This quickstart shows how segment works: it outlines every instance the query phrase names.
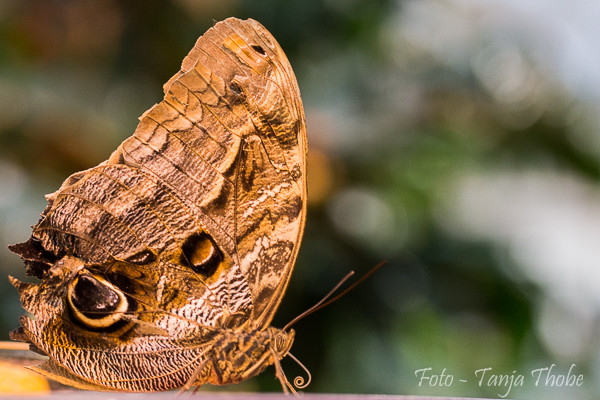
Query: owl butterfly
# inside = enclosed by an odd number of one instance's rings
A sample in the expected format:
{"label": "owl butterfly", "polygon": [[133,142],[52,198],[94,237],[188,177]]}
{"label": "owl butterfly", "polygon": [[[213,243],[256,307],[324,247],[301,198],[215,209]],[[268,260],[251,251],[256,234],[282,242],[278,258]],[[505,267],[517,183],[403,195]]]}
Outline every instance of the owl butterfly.
{"label": "owl butterfly", "polygon": [[98,390],[153,391],[209,384],[220,385],[241,382],[273,364],[284,389],[292,387],[281,371],[280,360],[289,353],[295,332],[269,326],[288,284],[303,234],[306,209],[306,129],[299,89],[290,64],[274,37],[257,21],[229,18],[208,29],[183,61],[181,70],[164,85],[165,99],[143,114],[135,131],[102,164],[70,176],[57,191],[47,196],[48,204],[28,241],[9,248],[25,260],[27,273],[42,279],[40,284],[23,283],[11,277],[24,307],[34,317],[21,316],[21,327],[11,333],[12,339],[27,342],[50,359],[32,369],[57,381],[80,388]]}

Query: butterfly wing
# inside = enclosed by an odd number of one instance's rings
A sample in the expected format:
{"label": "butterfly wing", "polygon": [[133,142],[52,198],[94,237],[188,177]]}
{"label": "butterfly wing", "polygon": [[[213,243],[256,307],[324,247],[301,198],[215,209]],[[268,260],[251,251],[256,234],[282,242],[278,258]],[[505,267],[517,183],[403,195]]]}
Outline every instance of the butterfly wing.
{"label": "butterfly wing", "polygon": [[247,115],[256,131],[245,137],[235,173],[236,201],[235,209],[235,238],[240,266],[249,283],[254,301],[253,320],[257,326],[263,327],[269,324],[279,304],[287,286],[299,248],[304,228],[306,209],[306,127],[299,89],[291,67],[283,51],[269,32],[261,24],[251,20],[246,24],[236,20],[227,20],[222,29],[214,32],[225,45],[225,52],[230,52],[235,62],[245,66],[246,76],[234,75],[230,84],[241,90]]}
{"label": "butterfly wing", "polygon": [[286,56],[271,34],[255,20],[242,21],[231,18],[218,24],[201,37],[183,62],[181,71],[165,84],[165,100],[145,113],[133,137],[124,142],[116,157],[132,165],[140,164],[171,186],[194,210],[204,228],[240,268],[250,288],[253,301],[252,322],[264,327],[270,322],[288,283],[298,250],[304,226],[306,189],[305,179],[306,129],[298,85]]}
{"label": "butterfly wing", "polygon": [[[201,36],[175,76],[165,84],[165,99],[143,114],[134,135],[123,142],[105,163],[69,177],[58,191],[48,197],[48,205],[28,242],[10,247],[25,259],[29,273],[42,278],[40,286],[15,282],[25,308],[36,316],[36,320],[22,318],[23,329],[14,338],[30,341],[52,358],[44,371],[51,376],[76,376],[103,386],[135,390],[177,387],[202,363],[206,349],[220,329],[252,325],[258,329],[267,327],[285,291],[297,254],[304,225],[306,188],[305,181],[306,128],[298,87],[287,58],[270,33],[255,21],[231,19],[219,23]],[[96,290],[104,301],[90,305],[84,294]],[[171,362],[166,368],[160,356],[168,352]],[[144,374],[127,366],[144,365]],[[118,322],[103,319],[106,315],[119,316]],[[116,370],[127,375],[115,383]],[[84,365],[95,365],[90,372]]]}

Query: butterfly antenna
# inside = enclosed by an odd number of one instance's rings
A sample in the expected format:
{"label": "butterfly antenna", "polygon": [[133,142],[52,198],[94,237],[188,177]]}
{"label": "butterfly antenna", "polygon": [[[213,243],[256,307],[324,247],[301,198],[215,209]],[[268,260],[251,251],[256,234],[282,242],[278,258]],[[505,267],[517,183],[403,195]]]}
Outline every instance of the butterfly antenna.
{"label": "butterfly antenna", "polygon": [[354,275],[354,271],[351,271],[338,282],[321,300],[311,307],[293,319],[286,325],[284,326],[283,331],[286,331],[293,325],[303,318],[336,301],[353,289],[361,283],[384,265],[387,261],[382,261],[366,273],[342,292],[330,299],[330,298],[348,279]]}

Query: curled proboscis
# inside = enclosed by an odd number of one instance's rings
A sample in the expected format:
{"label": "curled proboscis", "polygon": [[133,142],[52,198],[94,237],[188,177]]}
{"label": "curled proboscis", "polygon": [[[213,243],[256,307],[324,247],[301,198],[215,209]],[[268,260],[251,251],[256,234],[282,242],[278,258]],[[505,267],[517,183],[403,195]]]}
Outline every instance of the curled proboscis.
{"label": "curled proboscis", "polygon": [[311,381],[311,374],[309,370],[294,356],[290,353],[288,353],[288,356],[290,356],[305,372],[307,376],[306,381],[304,377],[300,376],[296,376],[293,381],[294,385],[297,389],[302,389],[307,388]]}

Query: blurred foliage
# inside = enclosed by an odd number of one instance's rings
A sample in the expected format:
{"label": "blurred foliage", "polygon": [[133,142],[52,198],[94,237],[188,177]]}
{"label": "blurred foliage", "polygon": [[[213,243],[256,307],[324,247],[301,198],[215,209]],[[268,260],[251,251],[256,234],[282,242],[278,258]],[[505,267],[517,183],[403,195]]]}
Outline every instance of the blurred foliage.
{"label": "blurred foliage", "polygon": [[[586,398],[599,388],[594,378],[600,378],[598,272],[594,246],[600,236],[599,147],[598,90],[565,78],[556,67],[561,43],[570,49],[560,24],[543,24],[531,16],[552,8],[537,0],[534,10],[500,2],[357,0],[255,0],[91,1],[4,0],[0,2],[0,249],[2,273],[24,277],[22,264],[4,245],[25,240],[45,205],[43,194],[54,191],[67,175],[103,161],[117,145],[135,129],[137,117],[162,98],[162,84],[173,75],[198,36],[215,22],[229,16],[257,19],[271,31],[287,53],[297,75],[305,104],[309,133],[309,210],[304,242],[289,290],[274,323],[279,327],[321,298],[348,270],[356,268],[360,275],[384,259],[387,265],[346,297],[298,323],[293,353],[309,367],[314,377],[309,391],[477,396],[498,396],[499,388],[478,385],[473,371],[491,366],[498,374],[523,373],[555,363],[564,373],[573,362],[584,376],[583,388],[534,387],[530,381],[509,393],[522,398]],[[1,278],[0,339],[7,339],[22,312],[15,291]],[[456,377],[452,387],[420,387],[414,371],[428,367],[440,374],[444,368]],[[273,373],[268,373],[230,390],[280,390]],[[283,367],[292,378],[297,368],[286,359]],[[577,75],[577,59],[569,59],[570,72]],[[549,47],[545,35],[551,33],[556,40]],[[572,22],[555,10],[559,22]]]}

